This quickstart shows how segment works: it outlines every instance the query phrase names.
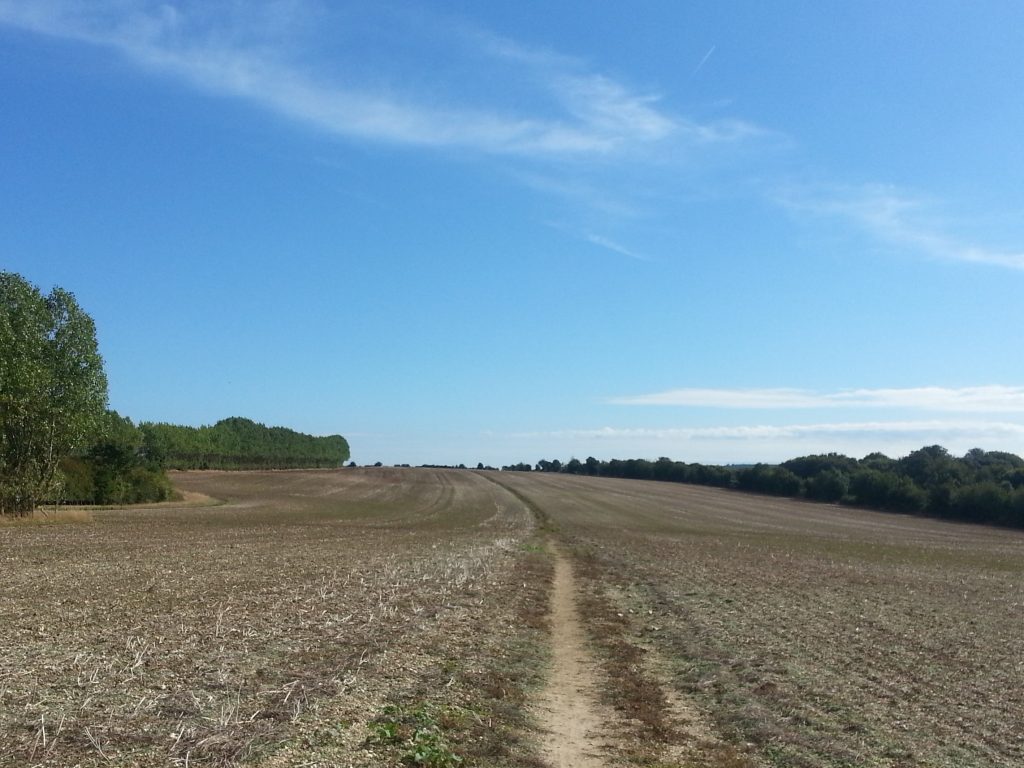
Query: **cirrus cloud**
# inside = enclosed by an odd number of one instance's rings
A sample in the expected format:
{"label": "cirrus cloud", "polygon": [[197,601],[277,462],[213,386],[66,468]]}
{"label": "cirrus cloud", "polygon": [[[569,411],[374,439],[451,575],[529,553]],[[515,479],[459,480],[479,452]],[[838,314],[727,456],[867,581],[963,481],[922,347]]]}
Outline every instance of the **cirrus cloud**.
{"label": "cirrus cloud", "polygon": [[990,385],[956,388],[931,386],[903,388],[851,389],[832,392],[815,392],[810,390],[786,388],[747,389],[683,388],[647,394],[610,398],[608,403],[623,405],[652,405],[734,409],[797,409],[820,408],[897,408],[957,412],[1024,412],[1024,387]]}
{"label": "cirrus cloud", "polygon": [[545,437],[556,439],[685,441],[692,440],[771,440],[828,437],[849,437],[882,438],[907,437],[919,440],[974,438],[1024,438],[1024,424],[1009,422],[923,420],[919,421],[888,421],[763,425],[653,428],[604,428],[559,430],[541,433],[518,433],[516,437],[532,438]]}
{"label": "cirrus cloud", "polygon": [[[759,133],[755,127],[738,119],[702,123],[661,109],[659,95],[636,91],[627,84],[587,68],[583,62],[559,54],[530,51],[510,41],[499,42],[484,33],[468,34],[461,24],[434,24],[430,44],[449,50],[451,41],[475,42],[474,56],[494,62],[497,75],[509,83],[530,81],[531,107],[512,108],[492,98],[438,97],[442,91],[458,90],[456,83],[437,81],[435,95],[427,99],[410,89],[358,79],[358,64],[345,73],[330,75],[314,61],[299,65],[289,30],[309,28],[302,20],[317,15],[316,6],[299,0],[287,3],[261,2],[223,8],[184,4],[176,6],[146,0],[99,0],[85,4],[66,0],[0,0],[0,25],[113,50],[146,69],[174,77],[205,90],[247,100],[263,108],[340,137],[422,147],[455,148],[492,154],[542,158],[605,156],[670,141],[692,147],[734,142]],[[493,96],[505,90],[498,81],[489,94]]]}
{"label": "cirrus cloud", "polygon": [[983,264],[1024,271],[1024,251],[997,248],[965,241],[947,232],[931,211],[932,205],[928,201],[889,184],[867,184],[862,186],[844,187],[787,189],[774,195],[775,202],[790,210],[820,216],[836,217],[851,222],[878,241],[898,248],[911,250],[935,259]]}

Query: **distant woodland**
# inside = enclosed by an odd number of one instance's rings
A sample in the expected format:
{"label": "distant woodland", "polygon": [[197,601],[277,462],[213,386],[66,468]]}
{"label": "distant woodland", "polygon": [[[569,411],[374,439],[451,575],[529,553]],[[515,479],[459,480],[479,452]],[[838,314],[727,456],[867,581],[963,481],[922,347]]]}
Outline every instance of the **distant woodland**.
{"label": "distant woodland", "polygon": [[795,458],[778,465],[758,464],[751,466],[713,466],[675,461],[664,457],[654,461],[640,459],[600,461],[592,457],[582,461],[543,460],[532,466],[524,463],[502,467],[506,471],[540,471],[709,485],[758,493],[859,506],[886,511],[926,515],[946,519],[1024,528],[1024,459],[1011,453],[973,449],[962,457],[954,457],[944,448],[935,444],[915,451],[896,460],[875,452],[860,460],[834,453]]}
{"label": "distant woodland", "polygon": [[61,459],[59,476],[62,481],[53,500],[68,503],[124,504],[168,500],[174,493],[166,474],[166,469],[280,469],[340,467],[349,457],[349,446],[342,436],[315,437],[280,427],[268,427],[244,418],[235,417],[223,420],[212,426],[193,427],[148,423],[138,424],[109,410],[89,448]]}
{"label": "distant woodland", "polygon": [[144,453],[168,469],[275,469],[339,467],[350,458],[350,450],[346,439],[339,435],[316,437],[281,427],[268,427],[245,418],[234,417],[219,421],[214,426],[190,427],[159,423],[141,423]]}
{"label": "distant woodland", "polygon": [[25,516],[44,503],[79,503],[118,504],[168,500],[173,494],[166,469],[274,469],[339,467],[349,458],[349,447],[343,436],[315,437],[280,427],[268,427],[243,418],[227,418],[212,426],[198,428],[149,423],[138,425],[108,408],[108,383],[97,344],[95,323],[69,292],[57,287],[46,295],[18,274],[0,271],[0,515]]}

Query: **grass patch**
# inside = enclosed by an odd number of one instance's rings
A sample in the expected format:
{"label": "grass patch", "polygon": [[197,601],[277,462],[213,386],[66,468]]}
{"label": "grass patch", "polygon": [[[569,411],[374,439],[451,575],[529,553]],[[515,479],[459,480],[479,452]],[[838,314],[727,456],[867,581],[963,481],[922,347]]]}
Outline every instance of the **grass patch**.
{"label": "grass patch", "polygon": [[0,526],[32,526],[62,524],[83,523],[93,522],[93,517],[90,510],[79,508],[70,508],[59,507],[46,509],[38,509],[30,514],[21,516],[0,516]]}

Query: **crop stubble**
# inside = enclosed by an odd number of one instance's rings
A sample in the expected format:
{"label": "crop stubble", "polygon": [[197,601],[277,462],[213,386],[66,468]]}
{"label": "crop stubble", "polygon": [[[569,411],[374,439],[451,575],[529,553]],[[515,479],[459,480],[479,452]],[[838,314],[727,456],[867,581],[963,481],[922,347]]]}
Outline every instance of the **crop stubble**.
{"label": "crop stubble", "polygon": [[[706,716],[715,729],[714,739],[705,738],[704,757],[690,749],[686,759],[695,764],[924,767],[1024,766],[1024,537],[1020,533],[679,485],[566,476],[509,474],[501,480],[548,515],[583,567],[592,627],[610,665],[629,648],[641,670],[660,679],[663,693]],[[739,748],[723,753],[721,739]],[[687,741],[678,730],[670,740]]]}
{"label": "crop stubble", "polygon": [[396,761],[395,748],[369,740],[368,724],[388,706],[432,708],[457,751],[487,765],[529,764],[533,747],[520,741],[524,691],[542,664],[542,629],[551,564],[528,543],[535,530],[530,513],[518,500],[475,474],[423,470],[345,470],[331,472],[181,473],[174,478],[177,487],[226,500],[221,507],[94,511],[93,522],[74,525],[0,527],[0,561],[5,581],[0,623],[0,765],[229,765],[244,761],[264,765],[379,765]]}
{"label": "crop stubble", "polygon": [[605,705],[616,712],[608,740],[609,762],[667,766],[1018,766],[1024,764],[1024,625],[1024,537],[1017,533],[675,485],[557,475],[378,469],[331,472],[187,473],[176,476],[178,487],[226,500],[221,507],[96,511],[88,523],[46,526],[0,526],[0,565],[5,575],[0,625],[0,765],[151,765],[366,766],[398,763],[402,747],[373,741],[371,723],[385,712],[397,723],[410,712],[428,713],[453,748],[477,766],[538,766],[537,723],[529,721],[527,696],[538,691],[547,651],[546,612],[553,562],[543,551],[535,520],[574,557],[583,621],[605,669]]}

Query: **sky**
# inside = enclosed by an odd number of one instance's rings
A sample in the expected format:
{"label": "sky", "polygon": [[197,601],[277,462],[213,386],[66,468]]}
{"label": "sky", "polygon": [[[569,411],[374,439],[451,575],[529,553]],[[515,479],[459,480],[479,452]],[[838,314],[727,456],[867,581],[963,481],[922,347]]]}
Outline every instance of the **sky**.
{"label": "sky", "polygon": [[202,425],[235,415],[315,434],[345,434],[357,463],[503,464],[547,458],[669,458],[700,463],[774,462],[817,452],[900,455],[936,443],[959,455],[974,447],[1024,454],[1024,150],[1023,4],[1011,0],[694,2],[436,2],[0,0],[0,269],[19,273],[45,291],[61,285],[95,318],[114,409],[134,420]]}

